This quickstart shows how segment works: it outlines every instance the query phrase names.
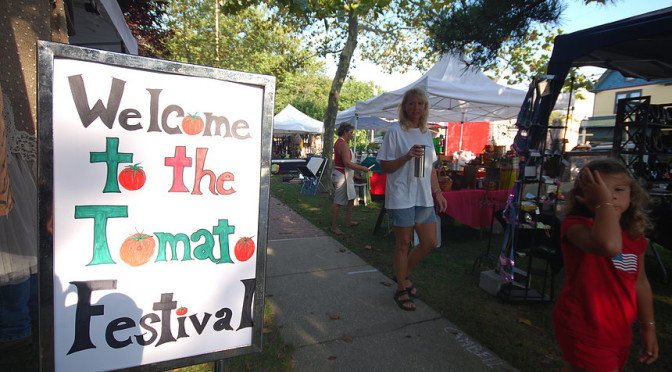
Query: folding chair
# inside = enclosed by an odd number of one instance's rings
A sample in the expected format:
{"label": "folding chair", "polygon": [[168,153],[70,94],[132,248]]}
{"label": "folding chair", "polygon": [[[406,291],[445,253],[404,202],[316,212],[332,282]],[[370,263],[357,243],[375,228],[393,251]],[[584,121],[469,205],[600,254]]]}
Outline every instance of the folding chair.
{"label": "folding chair", "polygon": [[301,188],[300,193],[308,195],[315,196],[319,190],[320,184],[320,180],[326,163],[323,158],[316,157],[312,157],[308,162],[306,166],[301,166],[297,167],[298,171],[300,172],[303,177],[303,183]]}

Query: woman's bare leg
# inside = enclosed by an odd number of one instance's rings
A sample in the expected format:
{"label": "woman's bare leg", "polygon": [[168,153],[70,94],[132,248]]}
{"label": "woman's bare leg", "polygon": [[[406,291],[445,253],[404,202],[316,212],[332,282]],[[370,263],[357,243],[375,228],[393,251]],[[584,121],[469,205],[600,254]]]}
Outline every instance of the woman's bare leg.
{"label": "woman's bare leg", "polygon": [[418,235],[419,242],[420,244],[413,249],[408,257],[407,266],[407,276],[415,267],[419,262],[437,246],[438,242],[437,240],[436,223],[428,223],[424,224],[415,224],[415,230]]}
{"label": "woman's bare leg", "polygon": [[[413,227],[394,227],[395,239],[395,247],[393,255],[393,259],[394,269],[397,280],[397,291],[406,290],[405,280],[402,279],[408,277],[407,266],[408,268],[409,249],[413,231]],[[408,293],[398,297],[401,300],[411,299]],[[407,303],[407,308],[414,308],[415,304]]]}

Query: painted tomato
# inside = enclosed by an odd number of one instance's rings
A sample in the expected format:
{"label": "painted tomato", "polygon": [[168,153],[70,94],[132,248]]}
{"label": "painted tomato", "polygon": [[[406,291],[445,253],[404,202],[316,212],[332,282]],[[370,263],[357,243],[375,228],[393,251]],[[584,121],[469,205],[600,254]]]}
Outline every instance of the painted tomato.
{"label": "painted tomato", "polygon": [[176,311],[176,315],[180,316],[184,315],[188,312],[188,308],[184,307],[179,307]]}
{"label": "painted tomato", "polygon": [[242,237],[236,242],[234,249],[234,253],[236,257],[239,261],[247,261],[253,254],[255,250],[255,244],[252,237]]}
{"label": "painted tomato", "polygon": [[141,188],[145,184],[146,180],[146,175],[144,171],[138,162],[137,164],[126,166],[120,173],[118,179],[121,186],[130,191],[137,190]]}
{"label": "painted tomato", "polygon": [[120,256],[123,261],[131,266],[139,266],[148,262],[154,253],[156,244],[154,238],[150,235],[142,233],[137,233],[125,239],[120,250]]}
{"label": "painted tomato", "polygon": [[184,132],[189,135],[196,135],[202,132],[204,128],[204,123],[202,118],[195,114],[189,114],[183,118],[182,123],[182,128]]}

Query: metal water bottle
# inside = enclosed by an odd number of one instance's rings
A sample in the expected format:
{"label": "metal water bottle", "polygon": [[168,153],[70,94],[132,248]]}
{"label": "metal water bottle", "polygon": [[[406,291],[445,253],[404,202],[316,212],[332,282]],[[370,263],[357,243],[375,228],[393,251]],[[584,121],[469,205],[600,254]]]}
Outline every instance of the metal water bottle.
{"label": "metal water bottle", "polygon": [[414,158],[414,176],[417,177],[424,177],[425,175],[425,165],[424,167],[425,161],[425,146],[423,145],[415,145],[416,148],[422,148],[423,153],[422,156]]}

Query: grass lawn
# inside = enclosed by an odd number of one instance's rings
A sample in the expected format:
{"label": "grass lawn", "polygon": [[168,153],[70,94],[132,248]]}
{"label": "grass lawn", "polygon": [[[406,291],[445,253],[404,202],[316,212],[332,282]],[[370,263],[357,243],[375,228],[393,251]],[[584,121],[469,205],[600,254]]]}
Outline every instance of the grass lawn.
{"label": "grass lawn", "polygon": [[[491,268],[487,262],[471,272],[472,266],[476,258],[488,248],[488,233],[452,222],[444,219],[442,225],[442,247],[433,251],[414,271],[411,278],[418,288],[419,298],[471,336],[522,371],[538,371],[542,369],[560,370],[563,363],[553,335],[551,314],[553,302],[506,302],[479,289],[479,271]],[[314,224],[328,233],[367,262],[392,278],[392,254],[394,238],[385,225],[376,235],[372,233],[382,202],[374,200],[366,206],[355,206],[352,219],[361,223],[359,227],[344,229],[346,236],[339,236],[329,233],[330,217],[328,213],[331,200],[328,194],[322,193],[315,196],[299,195],[299,186],[283,183],[281,175],[273,175],[271,181],[271,194]],[[662,271],[654,257],[650,254],[646,263],[648,276],[654,291],[655,308],[661,357],[653,366],[642,366],[635,358],[639,349],[639,342],[635,341],[626,371],[672,371],[672,278],[667,284],[663,283]],[[501,246],[503,234],[493,234],[490,251],[498,254]],[[659,248],[668,269],[672,271],[672,250]],[[556,296],[562,286],[564,270],[556,276],[555,292]]]}

